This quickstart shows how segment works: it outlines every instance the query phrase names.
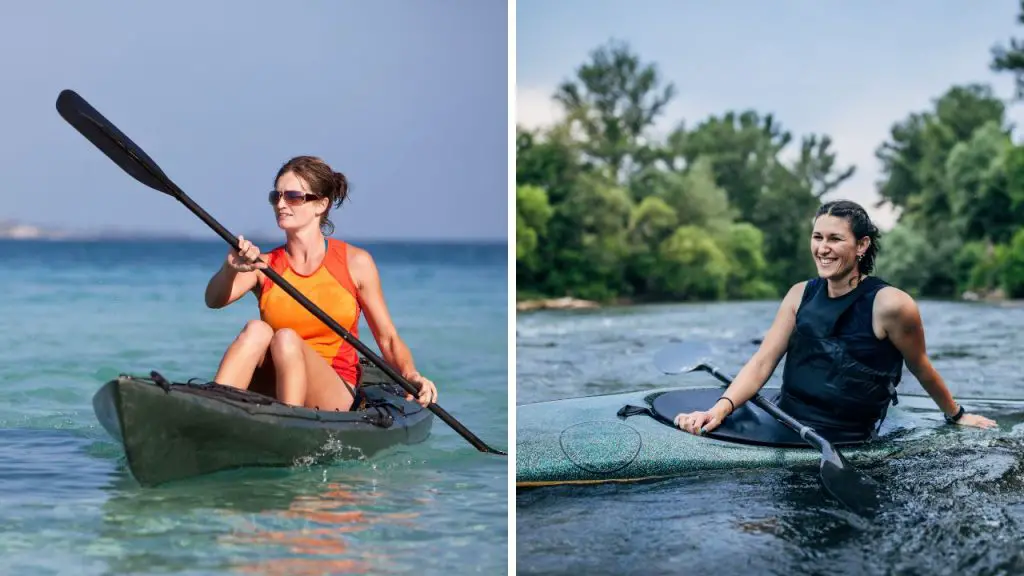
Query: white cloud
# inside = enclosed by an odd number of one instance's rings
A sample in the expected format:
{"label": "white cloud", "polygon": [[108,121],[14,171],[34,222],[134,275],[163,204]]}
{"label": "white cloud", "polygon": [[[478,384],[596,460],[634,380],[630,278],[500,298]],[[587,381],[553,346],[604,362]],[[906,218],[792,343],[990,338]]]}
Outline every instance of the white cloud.
{"label": "white cloud", "polygon": [[554,87],[524,87],[516,86],[516,122],[525,128],[534,129],[546,127],[554,124],[560,120],[563,115],[560,107],[552,98]]}

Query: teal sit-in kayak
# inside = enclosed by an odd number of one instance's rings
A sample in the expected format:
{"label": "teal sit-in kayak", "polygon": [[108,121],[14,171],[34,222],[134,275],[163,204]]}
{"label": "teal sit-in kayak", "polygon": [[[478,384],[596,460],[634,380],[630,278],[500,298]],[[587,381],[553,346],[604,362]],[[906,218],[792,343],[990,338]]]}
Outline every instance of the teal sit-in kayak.
{"label": "teal sit-in kayak", "polygon": [[289,466],[308,462],[368,458],[389,447],[420,442],[429,437],[433,414],[416,403],[405,400],[406,392],[375,367],[364,362],[359,392],[362,399],[356,410],[345,412],[325,411],[288,406],[266,396],[215,384],[172,383],[158,376],[145,378],[123,375],[105,384],[93,398],[94,411],[102,427],[123,445],[129,470],[140,484],[150,486],[232,468],[255,466]]}
{"label": "teal sit-in kayak", "polygon": [[[664,389],[559,400],[517,406],[516,487],[636,481],[669,477],[704,470],[784,466],[803,463],[812,464],[821,460],[821,453],[766,412],[751,403],[743,404],[713,432],[699,437],[672,426],[675,414],[708,409],[724,391],[721,387]],[[890,407],[876,439],[861,445],[834,444],[853,465],[894,455],[911,443],[922,442],[958,428],[947,425],[930,397],[901,395],[898,405]],[[974,401],[971,409],[981,409],[980,401]],[[762,393],[769,398],[774,392],[767,389]]]}

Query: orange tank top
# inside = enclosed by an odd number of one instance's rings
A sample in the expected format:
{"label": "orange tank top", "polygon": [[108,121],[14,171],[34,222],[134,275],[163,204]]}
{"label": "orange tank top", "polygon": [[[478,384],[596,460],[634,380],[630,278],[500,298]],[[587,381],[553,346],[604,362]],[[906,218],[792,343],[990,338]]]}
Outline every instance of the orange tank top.
{"label": "orange tank top", "polygon": [[[347,244],[335,239],[325,239],[326,253],[322,263],[313,273],[303,276],[294,271],[290,265],[284,246],[277,247],[268,254],[268,266],[283,277],[292,286],[358,339],[358,323],[361,311],[359,293],[350,275],[347,263]],[[258,300],[261,319],[269,324],[275,331],[290,327],[346,381],[352,386],[358,385],[359,367],[357,351],[333,330],[317,318],[271,280],[265,277]]]}

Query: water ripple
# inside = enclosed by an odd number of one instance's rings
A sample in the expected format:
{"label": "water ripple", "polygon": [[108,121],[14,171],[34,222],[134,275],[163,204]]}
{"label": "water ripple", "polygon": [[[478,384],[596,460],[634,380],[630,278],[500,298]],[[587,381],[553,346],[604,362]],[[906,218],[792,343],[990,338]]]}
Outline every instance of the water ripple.
{"label": "water ripple", "polygon": [[[373,461],[218,474],[177,485],[142,490],[127,473],[122,449],[98,426],[91,406],[92,395],[105,382],[122,373],[146,374],[155,369],[172,379],[211,378],[226,346],[248,319],[258,316],[252,296],[225,310],[206,310],[202,298],[204,285],[227,251],[223,243],[39,243],[28,242],[0,248],[0,264],[13,271],[0,304],[0,318],[9,322],[0,333],[0,570],[10,574],[241,573],[284,574],[359,572],[374,573],[501,573],[507,565],[507,459],[482,455],[439,420],[428,443],[392,451]],[[391,312],[421,371],[438,383],[442,406],[489,444],[507,447],[507,292],[505,247],[401,246],[370,247],[376,257]],[[371,333],[363,320],[359,336],[375,350]]]}
{"label": "water ripple", "polygon": [[[865,470],[887,488],[886,509],[873,523],[848,513],[823,493],[814,468],[734,471],[696,474],[657,482],[608,486],[566,487],[525,491],[517,494],[517,568],[521,574],[743,573],[774,574],[827,573],[979,575],[1023,573],[1024,563],[1024,415],[1012,407],[994,406],[987,414],[1001,422],[1000,434],[959,434],[950,443],[890,459]],[[705,375],[663,376],[651,365],[654,352],[671,341],[698,339],[713,343],[719,367],[735,374],[754,351],[775,313],[778,303],[751,303],[645,306],[608,310],[519,314],[517,321],[517,403],[522,403],[708,381]],[[958,397],[1024,398],[1024,374],[1019,365],[1024,353],[1024,309],[982,304],[921,302],[931,360]],[[901,393],[925,394],[912,374],[905,371]],[[768,385],[779,385],[780,367]]]}

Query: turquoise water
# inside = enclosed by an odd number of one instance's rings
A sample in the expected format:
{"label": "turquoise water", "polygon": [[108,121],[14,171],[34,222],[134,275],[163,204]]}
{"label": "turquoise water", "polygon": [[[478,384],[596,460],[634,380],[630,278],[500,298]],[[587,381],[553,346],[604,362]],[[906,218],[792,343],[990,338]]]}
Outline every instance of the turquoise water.
{"label": "turquoise water", "polygon": [[[223,351],[247,320],[258,316],[252,295],[223,310],[208,310],[202,300],[206,281],[221,263],[228,247],[224,242],[155,241],[43,242],[0,241],[0,263],[5,271],[5,298],[0,301],[0,542],[0,567],[11,574],[216,573],[300,574],[351,573],[496,574],[507,570],[507,458],[479,453],[438,418],[427,443],[392,450],[370,461],[283,469],[231,471],[155,488],[141,488],[125,469],[122,449],[98,426],[91,407],[92,393],[120,373],[146,374],[155,369],[171,379],[212,378]],[[507,251],[504,245],[409,245],[358,243],[374,254],[392,315],[420,370],[438,384],[440,405],[488,444],[507,450]],[[377,351],[364,319],[359,338]]]}

